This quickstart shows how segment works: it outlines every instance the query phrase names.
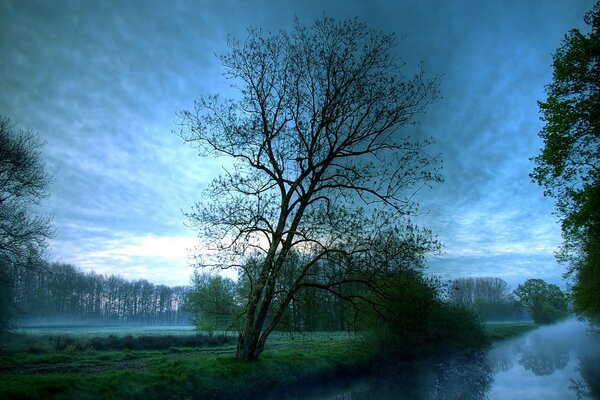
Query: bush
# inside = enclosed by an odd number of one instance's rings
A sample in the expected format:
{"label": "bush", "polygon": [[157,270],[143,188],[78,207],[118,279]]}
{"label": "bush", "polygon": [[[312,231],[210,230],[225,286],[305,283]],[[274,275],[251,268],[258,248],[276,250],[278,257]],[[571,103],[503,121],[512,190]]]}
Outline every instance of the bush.
{"label": "bush", "polygon": [[437,280],[425,277],[414,271],[401,271],[389,275],[378,283],[376,292],[370,295],[371,306],[362,309],[367,315],[366,321],[372,333],[371,340],[386,354],[402,358],[410,358],[428,353],[453,352],[477,349],[481,349],[489,344],[484,328],[472,311],[462,307],[445,303],[440,297],[441,286]]}

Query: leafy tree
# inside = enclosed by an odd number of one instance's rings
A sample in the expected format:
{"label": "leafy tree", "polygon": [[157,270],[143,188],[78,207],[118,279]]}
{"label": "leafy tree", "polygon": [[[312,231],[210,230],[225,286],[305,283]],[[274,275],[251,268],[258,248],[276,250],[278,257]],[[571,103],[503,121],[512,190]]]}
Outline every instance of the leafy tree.
{"label": "leafy tree", "polygon": [[533,159],[536,165],[531,177],[545,189],[545,194],[556,198],[558,214],[562,220],[563,244],[558,260],[569,264],[568,276],[575,278],[572,289],[575,311],[600,321],[600,232],[600,1],[583,19],[592,29],[585,35],[576,28],[570,31],[553,57],[553,82],[546,86],[547,100],[539,103],[545,125],[539,134],[545,143],[541,153]]}
{"label": "leafy tree", "polygon": [[201,273],[195,270],[192,279],[192,287],[187,296],[186,307],[192,314],[193,321],[199,331],[207,332],[211,336],[217,331],[224,331],[232,327],[237,313],[237,309],[235,299],[236,286],[232,280],[216,275]]}
{"label": "leafy tree", "polygon": [[46,239],[52,235],[50,219],[35,212],[35,208],[48,193],[47,189],[51,178],[46,174],[40,153],[43,143],[31,131],[15,131],[14,126],[6,117],[0,117],[0,308],[0,330],[8,324],[11,315],[12,279],[15,269],[34,266],[46,247]]}
{"label": "leafy tree", "polygon": [[519,304],[528,311],[535,322],[542,324],[552,323],[565,318],[568,314],[568,305],[566,297],[559,287],[553,284],[549,284],[541,279],[529,279],[515,289],[514,294]]}
{"label": "leafy tree", "polygon": [[[395,50],[395,36],[371,30],[355,20],[340,22],[325,18],[306,28],[296,22],[291,32],[266,33],[252,28],[244,41],[229,40],[230,52],[219,57],[228,77],[241,92],[238,100],[220,101],[217,96],[203,97],[196,101],[194,112],[183,111],[180,135],[203,155],[226,156],[233,161],[223,175],[214,180],[189,216],[202,238],[208,239],[219,258],[211,265],[223,268],[239,267],[253,280],[246,295],[245,318],[239,337],[236,359],[255,360],[262,351],[266,340],[309,275],[326,261],[359,268],[347,258],[358,253],[367,253],[375,238],[412,236],[412,243],[425,252],[435,247],[429,233],[407,224],[406,216],[416,208],[411,196],[423,185],[440,180],[437,160],[425,152],[429,141],[412,141],[400,128],[410,124],[437,96],[438,79],[426,80],[421,70],[411,79],[405,78]],[[302,267],[298,269],[286,294],[274,305],[275,295],[289,255],[294,248],[302,255]],[[262,263],[250,271],[244,268],[244,260],[252,250],[262,253]],[[320,286],[333,290],[331,285]]]}
{"label": "leafy tree", "polygon": [[390,273],[379,279],[375,288],[369,295],[366,304],[362,311],[367,329],[374,330],[375,344],[383,348],[383,354],[405,357],[413,356],[423,351],[439,353],[449,351],[453,352],[479,348],[486,346],[488,341],[482,326],[473,312],[462,306],[444,302],[441,297],[442,289],[439,280],[425,277],[419,271],[405,270]]}

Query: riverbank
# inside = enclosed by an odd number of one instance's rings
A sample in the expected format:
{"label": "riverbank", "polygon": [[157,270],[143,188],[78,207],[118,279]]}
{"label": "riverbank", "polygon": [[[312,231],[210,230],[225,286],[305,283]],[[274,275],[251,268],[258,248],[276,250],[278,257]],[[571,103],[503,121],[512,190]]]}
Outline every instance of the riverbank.
{"label": "riverbank", "polygon": [[365,347],[353,344],[346,340],[313,341],[297,340],[285,346],[277,345],[272,349],[265,351],[258,362],[238,362],[233,359],[233,345],[209,348],[173,348],[163,351],[96,351],[91,349],[80,351],[73,349],[37,354],[14,353],[0,355],[0,398],[15,399],[63,398],[107,398],[174,399],[190,398],[205,399],[227,399],[262,398],[265,394],[284,391],[286,387],[296,387],[300,384],[317,383],[333,377],[356,376],[364,373],[371,356]]}
{"label": "riverbank", "polygon": [[484,323],[485,332],[491,341],[506,340],[518,336],[527,332],[535,329],[539,327],[539,325],[532,322],[494,322],[490,323]]}
{"label": "riverbank", "polygon": [[[184,340],[178,347],[148,349],[140,345],[119,349],[101,350],[75,341],[62,347],[41,347],[32,342],[24,349],[0,354],[0,398],[21,399],[56,398],[88,399],[101,398],[172,399],[192,398],[215,399],[279,398],[291,387],[296,392],[300,388],[367,375],[373,370],[377,358],[372,350],[361,341],[343,333],[315,334],[300,336],[281,336],[273,341],[257,362],[238,362],[233,359],[235,345],[231,342],[214,344],[210,342],[186,348]],[[506,338],[534,328],[530,325],[514,324],[496,324],[485,327],[491,338]],[[48,346],[48,338],[36,337]],[[135,338],[130,343],[135,344]]]}

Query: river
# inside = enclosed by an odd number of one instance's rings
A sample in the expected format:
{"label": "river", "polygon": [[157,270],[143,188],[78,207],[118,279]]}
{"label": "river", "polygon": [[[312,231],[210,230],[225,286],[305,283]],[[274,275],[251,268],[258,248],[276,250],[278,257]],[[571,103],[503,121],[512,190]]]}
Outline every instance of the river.
{"label": "river", "polygon": [[304,388],[301,393],[288,393],[287,399],[336,400],[469,399],[512,400],[541,399],[545,400],[600,399],[600,334],[589,331],[589,325],[573,319],[554,325],[541,327],[524,335],[508,340],[494,343],[486,353],[475,356],[465,356],[436,360],[420,365],[402,365],[393,375],[373,377],[349,382],[338,382],[322,387]]}

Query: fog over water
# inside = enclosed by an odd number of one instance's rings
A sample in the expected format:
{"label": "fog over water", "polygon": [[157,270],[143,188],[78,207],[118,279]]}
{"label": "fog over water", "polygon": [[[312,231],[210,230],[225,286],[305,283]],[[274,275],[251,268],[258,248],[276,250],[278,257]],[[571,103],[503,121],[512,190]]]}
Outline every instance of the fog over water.
{"label": "fog over water", "polygon": [[600,338],[597,333],[593,333],[585,323],[575,320],[570,320],[560,324],[540,328],[522,337],[498,344],[489,351],[488,358],[494,372],[494,381],[489,394],[489,399],[505,399],[509,395],[513,398],[573,399],[580,398],[599,398],[598,385],[600,381]]}
{"label": "fog over water", "polygon": [[294,399],[352,400],[373,399],[517,399],[521,400],[532,399],[556,400],[581,399],[600,399],[600,334],[591,331],[587,323],[572,319],[561,323],[540,328],[511,340],[496,342],[486,354],[438,359],[419,365],[401,365],[393,375],[376,377],[350,382],[338,383],[325,387],[304,388],[302,393],[288,393],[283,398]]}

